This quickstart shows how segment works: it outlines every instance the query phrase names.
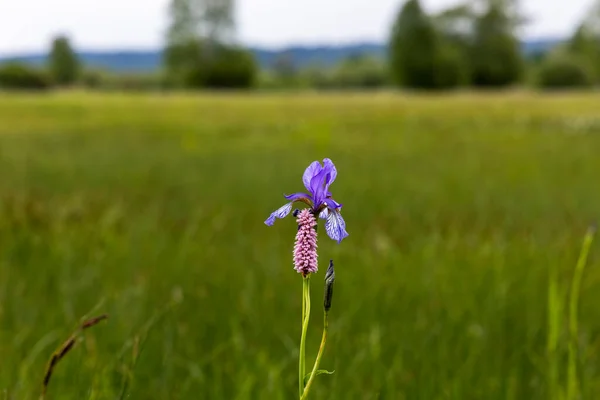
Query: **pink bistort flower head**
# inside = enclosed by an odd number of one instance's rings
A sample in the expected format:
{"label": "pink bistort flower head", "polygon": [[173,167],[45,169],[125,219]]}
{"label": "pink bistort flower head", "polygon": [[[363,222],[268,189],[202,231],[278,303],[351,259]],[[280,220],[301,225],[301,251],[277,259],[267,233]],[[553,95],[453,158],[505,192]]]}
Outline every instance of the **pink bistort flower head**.
{"label": "pink bistort flower head", "polygon": [[318,269],[317,252],[317,233],[314,227],[318,224],[312,212],[308,209],[303,209],[297,216],[298,229],[293,253],[294,257],[294,269],[305,277],[312,273],[316,273]]}

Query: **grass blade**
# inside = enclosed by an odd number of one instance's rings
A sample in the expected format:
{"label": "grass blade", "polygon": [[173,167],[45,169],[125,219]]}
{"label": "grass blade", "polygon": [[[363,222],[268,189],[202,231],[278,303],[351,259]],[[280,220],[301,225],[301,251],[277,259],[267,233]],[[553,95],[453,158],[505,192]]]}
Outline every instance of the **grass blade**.
{"label": "grass blade", "polygon": [[567,400],[574,400],[580,398],[580,385],[578,377],[577,365],[578,361],[578,338],[579,334],[578,327],[578,306],[582,276],[596,229],[595,227],[590,227],[585,235],[582,247],[574,273],[571,288],[569,303],[569,338],[568,353]]}

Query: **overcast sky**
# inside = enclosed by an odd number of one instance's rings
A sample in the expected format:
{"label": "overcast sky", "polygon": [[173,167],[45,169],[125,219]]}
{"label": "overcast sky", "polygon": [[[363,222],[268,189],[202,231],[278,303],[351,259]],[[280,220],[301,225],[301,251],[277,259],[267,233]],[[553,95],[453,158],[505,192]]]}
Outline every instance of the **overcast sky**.
{"label": "overcast sky", "polygon": [[[78,49],[144,49],[161,47],[167,22],[166,13],[169,0],[0,0],[0,54],[45,51],[52,36],[59,33],[69,34]],[[290,44],[325,44],[346,43],[354,41],[381,41],[386,38],[392,19],[403,0],[238,0],[237,18],[239,39],[247,44],[271,47],[278,47]],[[592,4],[594,0],[522,0],[523,10],[534,19],[524,32],[525,38],[568,35]],[[425,8],[432,11],[454,4],[457,0],[422,0]]]}

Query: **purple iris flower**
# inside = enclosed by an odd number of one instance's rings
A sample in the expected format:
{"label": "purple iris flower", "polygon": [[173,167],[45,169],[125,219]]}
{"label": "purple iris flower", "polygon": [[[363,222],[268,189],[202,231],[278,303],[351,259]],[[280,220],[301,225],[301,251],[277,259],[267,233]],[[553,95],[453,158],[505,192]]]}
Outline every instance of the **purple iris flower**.
{"label": "purple iris flower", "polygon": [[337,175],[337,171],[331,159],[325,158],[322,165],[317,160],[310,164],[303,174],[303,183],[310,194],[302,193],[297,193],[283,196],[290,202],[273,212],[265,222],[266,225],[272,226],[277,218],[281,219],[287,216],[291,211],[294,202],[303,202],[309,205],[314,215],[326,220],[325,227],[328,236],[340,243],[343,239],[349,235],[346,231],[346,224],[340,213],[342,204],[336,202],[329,191],[329,187],[334,181]]}

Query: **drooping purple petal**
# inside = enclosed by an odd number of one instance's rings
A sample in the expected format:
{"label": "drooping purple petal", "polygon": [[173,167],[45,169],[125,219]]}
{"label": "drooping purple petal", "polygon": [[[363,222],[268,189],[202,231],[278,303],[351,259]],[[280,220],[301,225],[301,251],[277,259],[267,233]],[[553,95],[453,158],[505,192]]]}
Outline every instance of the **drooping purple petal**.
{"label": "drooping purple petal", "polygon": [[307,200],[311,203],[312,203],[312,196],[308,194],[302,193],[294,193],[290,195],[284,195],[284,197],[288,200],[292,202],[298,201]]}
{"label": "drooping purple petal", "polygon": [[318,161],[314,161],[307,167],[303,175],[303,182],[305,186],[308,191],[311,191],[311,186],[310,186],[312,178],[318,174],[323,168],[319,162]]}
{"label": "drooping purple petal", "polygon": [[327,186],[332,184],[335,180],[337,176],[337,170],[335,166],[332,161],[328,158],[323,159],[323,169],[327,170],[329,175],[327,180],[326,182]]}
{"label": "drooping purple petal", "polygon": [[319,218],[323,219],[327,219],[329,211],[327,208],[323,209],[319,214]]}
{"label": "drooping purple petal", "polygon": [[346,225],[344,220],[339,212],[330,210],[329,211],[325,225],[326,233],[327,231],[328,236],[339,243],[346,237],[350,235],[346,231]]}
{"label": "drooping purple petal", "polygon": [[335,210],[340,209],[342,206],[342,204],[338,203],[334,200],[330,198],[325,198],[324,201],[328,208]]}
{"label": "drooping purple petal", "polygon": [[288,203],[276,210],[265,220],[265,224],[269,226],[273,225],[276,219],[281,219],[285,217],[291,212],[292,208],[292,202]]}

